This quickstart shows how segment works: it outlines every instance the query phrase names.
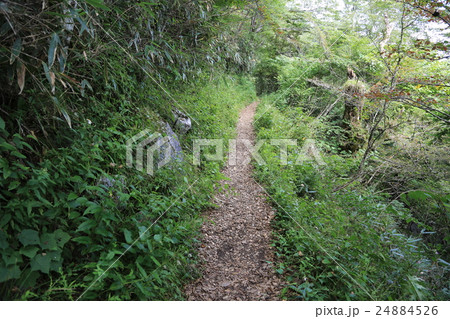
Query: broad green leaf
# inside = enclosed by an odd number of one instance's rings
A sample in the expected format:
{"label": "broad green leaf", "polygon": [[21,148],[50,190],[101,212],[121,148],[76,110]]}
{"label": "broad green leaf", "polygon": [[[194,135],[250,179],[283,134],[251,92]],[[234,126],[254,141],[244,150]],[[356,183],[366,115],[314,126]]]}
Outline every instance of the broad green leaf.
{"label": "broad green leaf", "polygon": [[54,235],[57,242],[57,245],[61,248],[70,240],[71,236],[67,233],[59,229],[54,232]]}
{"label": "broad green leaf", "polygon": [[17,38],[19,39],[16,39],[12,46],[11,51],[10,64],[13,64],[17,57],[19,56],[22,49],[22,42],[21,38]]}
{"label": "broad green leaf", "polygon": [[5,128],[5,124],[4,120],[0,117],[0,129],[4,130]]}
{"label": "broad green leaf", "polygon": [[36,254],[38,252],[39,248],[34,246],[30,246],[26,247],[22,247],[20,250],[20,253],[30,258],[33,258]]}
{"label": "broad green leaf", "polygon": [[[74,205],[74,207],[78,207],[82,205],[85,205],[88,201],[86,197],[79,197],[75,200]],[[80,176],[73,176],[72,178],[71,176],[71,181],[74,182],[82,182],[82,180]]]}
{"label": "broad green leaf", "polygon": [[67,198],[68,201],[71,201],[76,199],[77,197],[78,199],[78,195],[74,193],[70,193]]}
{"label": "broad green leaf", "polygon": [[86,221],[79,225],[79,226],[76,231],[77,232],[86,232],[97,224],[94,220],[86,220]]}
{"label": "broad green leaf", "polygon": [[94,204],[89,205],[87,209],[84,211],[83,215],[94,214],[96,214],[102,211],[103,209],[104,208],[100,205],[96,203],[92,203]]}
{"label": "broad green leaf", "polygon": [[139,231],[139,236],[141,240],[143,240],[147,239],[150,234],[150,233],[147,228],[146,226],[140,226],[138,227]]}
{"label": "broad green leaf", "polygon": [[116,281],[108,288],[111,290],[117,290],[122,288],[123,286],[123,285],[120,281]]}
{"label": "broad green leaf", "polygon": [[124,234],[126,242],[130,244],[131,242],[132,244],[132,235],[130,231],[126,229],[124,229]]}
{"label": "broad green leaf", "polygon": [[40,243],[39,235],[37,231],[29,229],[25,229],[19,234],[18,238],[21,243],[25,246],[32,245],[39,245]]}
{"label": "broad green leaf", "polygon": [[18,181],[14,181],[10,183],[8,187],[8,191],[10,191],[16,189],[20,184],[20,182]]}
{"label": "broad green leaf", "polygon": [[45,233],[40,236],[41,245],[40,243],[40,245],[42,249],[49,250],[57,250],[58,248],[57,241],[54,234],[46,233]]}
{"label": "broad green leaf", "polygon": [[154,236],[154,240],[160,243],[162,242],[162,236],[161,234],[157,234],[155,235]]}
{"label": "broad green leaf", "polygon": [[50,251],[52,252],[48,252],[47,255],[50,259],[50,270],[53,271],[59,271],[60,267],[62,266],[61,251]]}
{"label": "broad green leaf", "polygon": [[7,251],[2,253],[2,258],[6,266],[20,264],[23,260],[21,254],[20,255],[19,251],[13,251],[9,250]]}
{"label": "broad green leaf", "polygon": [[44,253],[43,254],[39,254],[34,257],[31,261],[31,269],[34,270],[38,270],[46,274],[48,274],[50,270],[51,256],[51,255]]}
{"label": "broad green leaf", "polygon": [[104,237],[109,237],[113,238],[113,236],[111,232],[109,231],[103,225],[99,227],[96,227],[94,233],[97,234],[98,234]]}
{"label": "broad green leaf", "polygon": [[115,255],[115,251],[111,251],[106,255],[105,260],[109,260],[113,259]]}

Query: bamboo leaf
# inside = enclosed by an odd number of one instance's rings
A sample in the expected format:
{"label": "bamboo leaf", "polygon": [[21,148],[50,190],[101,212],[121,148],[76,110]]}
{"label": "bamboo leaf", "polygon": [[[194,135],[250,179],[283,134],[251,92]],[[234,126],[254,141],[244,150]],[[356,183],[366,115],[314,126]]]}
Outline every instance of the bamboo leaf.
{"label": "bamboo leaf", "polygon": [[82,80],[81,84],[82,88],[88,87],[92,92],[93,90],[93,89],[89,82],[85,79],[83,80]]}
{"label": "bamboo leaf", "polygon": [[53,66],[55,59],[56,54],[57,46],[60,42],[59,36],[55,33],[53,33],[53,35],[51,39],[49,48],[48,53],[48,65],[50,69]]}
{"label": "bamboo leaf", "polygon": [[83,98],[85,95],[85,88],[88,87],[92,92],[93,90],[93,89],[89,82],[85,79],[81,81],[81,94]]}
{"label": "bamboo leaf", "polygon": [[11,53],[10,64],[13,64],[17,57],[19,56],[22,49],[22,42],[21,38],[17,38],[19,39],[16,39],[12,46]]}
{"label": "bamboo leaf", "polygon": [[107,11],[111,10],[104,4],[103,0],[85,0],[86,2],[87,3],[96,8],[99,8]]}
{"label": "bamboo leaf", "polygon": [[136,5],[143,7],[148,5],[149,6],[159,5],[157,4],[159,3],[149,2],[140,2],[140,3]]}
{"label": "bamboo leaf", "polygon": [[47,79],[49,82],[50,83],[51,83],[50,72],[48,66],[45,62],[42,62],[42,63],[44,69],[45,75]]}
{"label": "bamboo leaf", "polygon": [[52,94],[55,94],[55,73],[51,71],[49,72],[51,83],[50,81],[51,86],[51,90]]}
{"label": "bamboo leaf", "polygon": [[24,64],[20,62],[19,62],[17,66],[17,80],[19,87],[20,90],[19,95],[21,94],[24,88],[25,82],[26,69]]}
{"label": "bamboo leaf", "polygon": [[10,22],[5,22],[0,28],[0,36],[4,36],[5,35],[12,29],[10,24],[8,23]]}
{"label": "bamboo leaf", "polygon": [[52,97],[52,99],[55,105],[58,110],[64,117],[70,128],[72,128],[71,121],[71,119],[69,115],[66,110],[62,107],[61,106],[58,99],[56,97]]}
{"label": "bamboo leaf", "polygon": [[59,59],[59,68],[60,73],[63,73],[65,70],[66,63],[67,57],[67,50],[63,48],[60,50]]}
{"label": "bamboo leaf", "polygon": [[65,109],[61,109],[61,112],[63,115],[70,128],[72,128],[71,122],[71,118],[70,117]]}
{"label": "bamboo leaf", "polygon": [[79,15],[75,10],[71,8],[70,11],[71,15],[79,22],[81,26],[79,34],[81,36],[85,30],[87,32],[92,36],[91,32],[86,23]]}
{"label": "bamboo leaf", "polygon": [[51,86],[51,91],[54,95],[55,91],[55,75],[53,71],[52,73],[49,69],[48,65],[44,62],[42,62],[42,63],[46,77]]}

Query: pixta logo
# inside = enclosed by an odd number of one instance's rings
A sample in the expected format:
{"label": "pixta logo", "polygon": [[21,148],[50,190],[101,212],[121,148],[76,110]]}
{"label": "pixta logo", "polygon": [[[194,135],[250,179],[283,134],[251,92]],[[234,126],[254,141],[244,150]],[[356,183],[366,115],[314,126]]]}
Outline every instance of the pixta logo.
{"label": "pixta logo", "polygon": [[[298,149],[298,142],[294,139],[282,139],[258,140],[254,146],[250,140],[244,139],[233,139],[228,141],[228,146],[229,152],[228,157],[230,166],[246,165],[253,159],[259,165],[266,165],[265,161],[259,152],[262,147],[268,143],[273,146],[278,147],[280,152],[278,157],[281,165],[292,165],[290,164],[301,165],[305,161],[313,161],[320,166],[325,165],[321,155],[313,139],[308,139],[303,142],[301,149]],[[203,158],[207,161],[223,161],[224,157],[224,149],[225,141],[221,139],[195,139],[193,147],[193,161],[194,165],[199,165],[201,161],[201,149],[214,147],[215,153],[205,153]],[[294,160],[287,149],[290,146],[294,148],[293,152]]]}
{"label": "pixta logo", "polygon": [[[325,164],[316,145],[314,140],[304,140],[300,149],[297,140],[293,139],[281,139],[259,140],[253,145],[252,141],[244,139],[233,139],[226,141],[222,139],[195,139],[193,142],[193,165],[200,165],[202,158],[206,161],[223,161],[225,157],[225,143],[228,143],[228,161],[230,166],[244,166],[251,162],[252,158],[258,165],[266,165],[264,158],[259,154],[264,145],[268,144],[279,149],[279,156],[276,156],[282,165],[301,165],[305,161],[313,161],[320,166]],[[144,130],[126,141],[126,153],[127,167],[134,168],[139,171],[146,171],[148,175],[153,175],[156,169],[160,169],[168,164],[173,160],[182,161],[181,147],[178,141],[172,137],[168,136],[163,137],[160,133],[154,133],[149,130]],[[202,156],[202,148],[214,149],[213,153],[204,151]]]}
{"label": "pixta logo", "polygon": [[[145,170],[147,174],[152,175],[154,174],[155,158],[156,160],[158,169],[170,163],[172,156],[173,149],[170,146],[170,139],[168,136],[164,137],[159,133],[153,133],[149,130],[144,130],[127,140],[126,145],[126,155],[127,167],[131,168],[135,167],[136,170],[141,171]],[[144,164],[144,153],[147,161]],[[132,156],[134,152],[136,156]],[[160,156],[155,156],[156,153]]]}

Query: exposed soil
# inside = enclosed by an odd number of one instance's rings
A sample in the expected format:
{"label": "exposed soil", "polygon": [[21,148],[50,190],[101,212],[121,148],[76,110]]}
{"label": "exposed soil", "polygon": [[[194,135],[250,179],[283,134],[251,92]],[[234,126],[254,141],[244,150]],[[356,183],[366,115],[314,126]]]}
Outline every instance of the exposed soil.
{"label": "exposed soil", "polygon": [[188,300],[277,300],[283,285],[281,279],[277,276],[269,262],[273,262],[273,255],[270,244],[271,238],[271,229],[270,222],[274,214],[273,209],[265,200],[265,193],[252,176],[252,168],[249,162],[250,158],[247,148],[240,140],[249,140],[254,144],[255,136],[252,123],[257,105],[256,101],[246,107],[241,113],[237,128],[237,165],[228,165],[223,171],[224,175],[231,180],[222,181],[222,185],[228,184],[229,188],[216,196],[215,203],[220,206],[207,212],[206,219],[202,227],[203,238],[199,251],[199,257],[203,261],[202,268],[203,276],[195,282],[186,287],[186,293]]}

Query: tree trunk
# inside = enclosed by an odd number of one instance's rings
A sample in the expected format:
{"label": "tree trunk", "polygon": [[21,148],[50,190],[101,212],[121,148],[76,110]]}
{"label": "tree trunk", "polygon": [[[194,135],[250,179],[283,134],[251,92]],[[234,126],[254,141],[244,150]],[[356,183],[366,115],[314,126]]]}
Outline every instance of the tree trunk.
{"label": "tree trunk", "polygon": [[364,100],[363,96],[365,89],[364,84],[359,81],[354,71],[349,67],[347,71],[348,77],[348,81],[344,85],[344,91],[346,95],[345,104],[344,116],[343,117],[345,123],[346,121],[348,125],[355,126],[359,124],[361,115],[362,109],[364,105]]}
{"label": "tree trunk", "polygon": [[361,133],[359,132],[360,128],[360,122],[362,109],[364,105],[364,99],[363,95],[365,92],[365,86],[363,82],[359,81],[355,72],[349,67],[347,71],[348,80],[344,85],[343,89],[346,95],[342,127],[345,131],[343,141],[340,148],[353,153],[360,149],[364,143],[364,139]]}
{"label": "tree trunk", "polygon": [[394,24],[390,21],[388,16],[386,13],[384,16],[384,20],[386,28],[384,32],[384,37],[382,41],[380,43],[380,52],[383,53],[385,47],[389,41],[391,37],[392,32],[394,28]]}

